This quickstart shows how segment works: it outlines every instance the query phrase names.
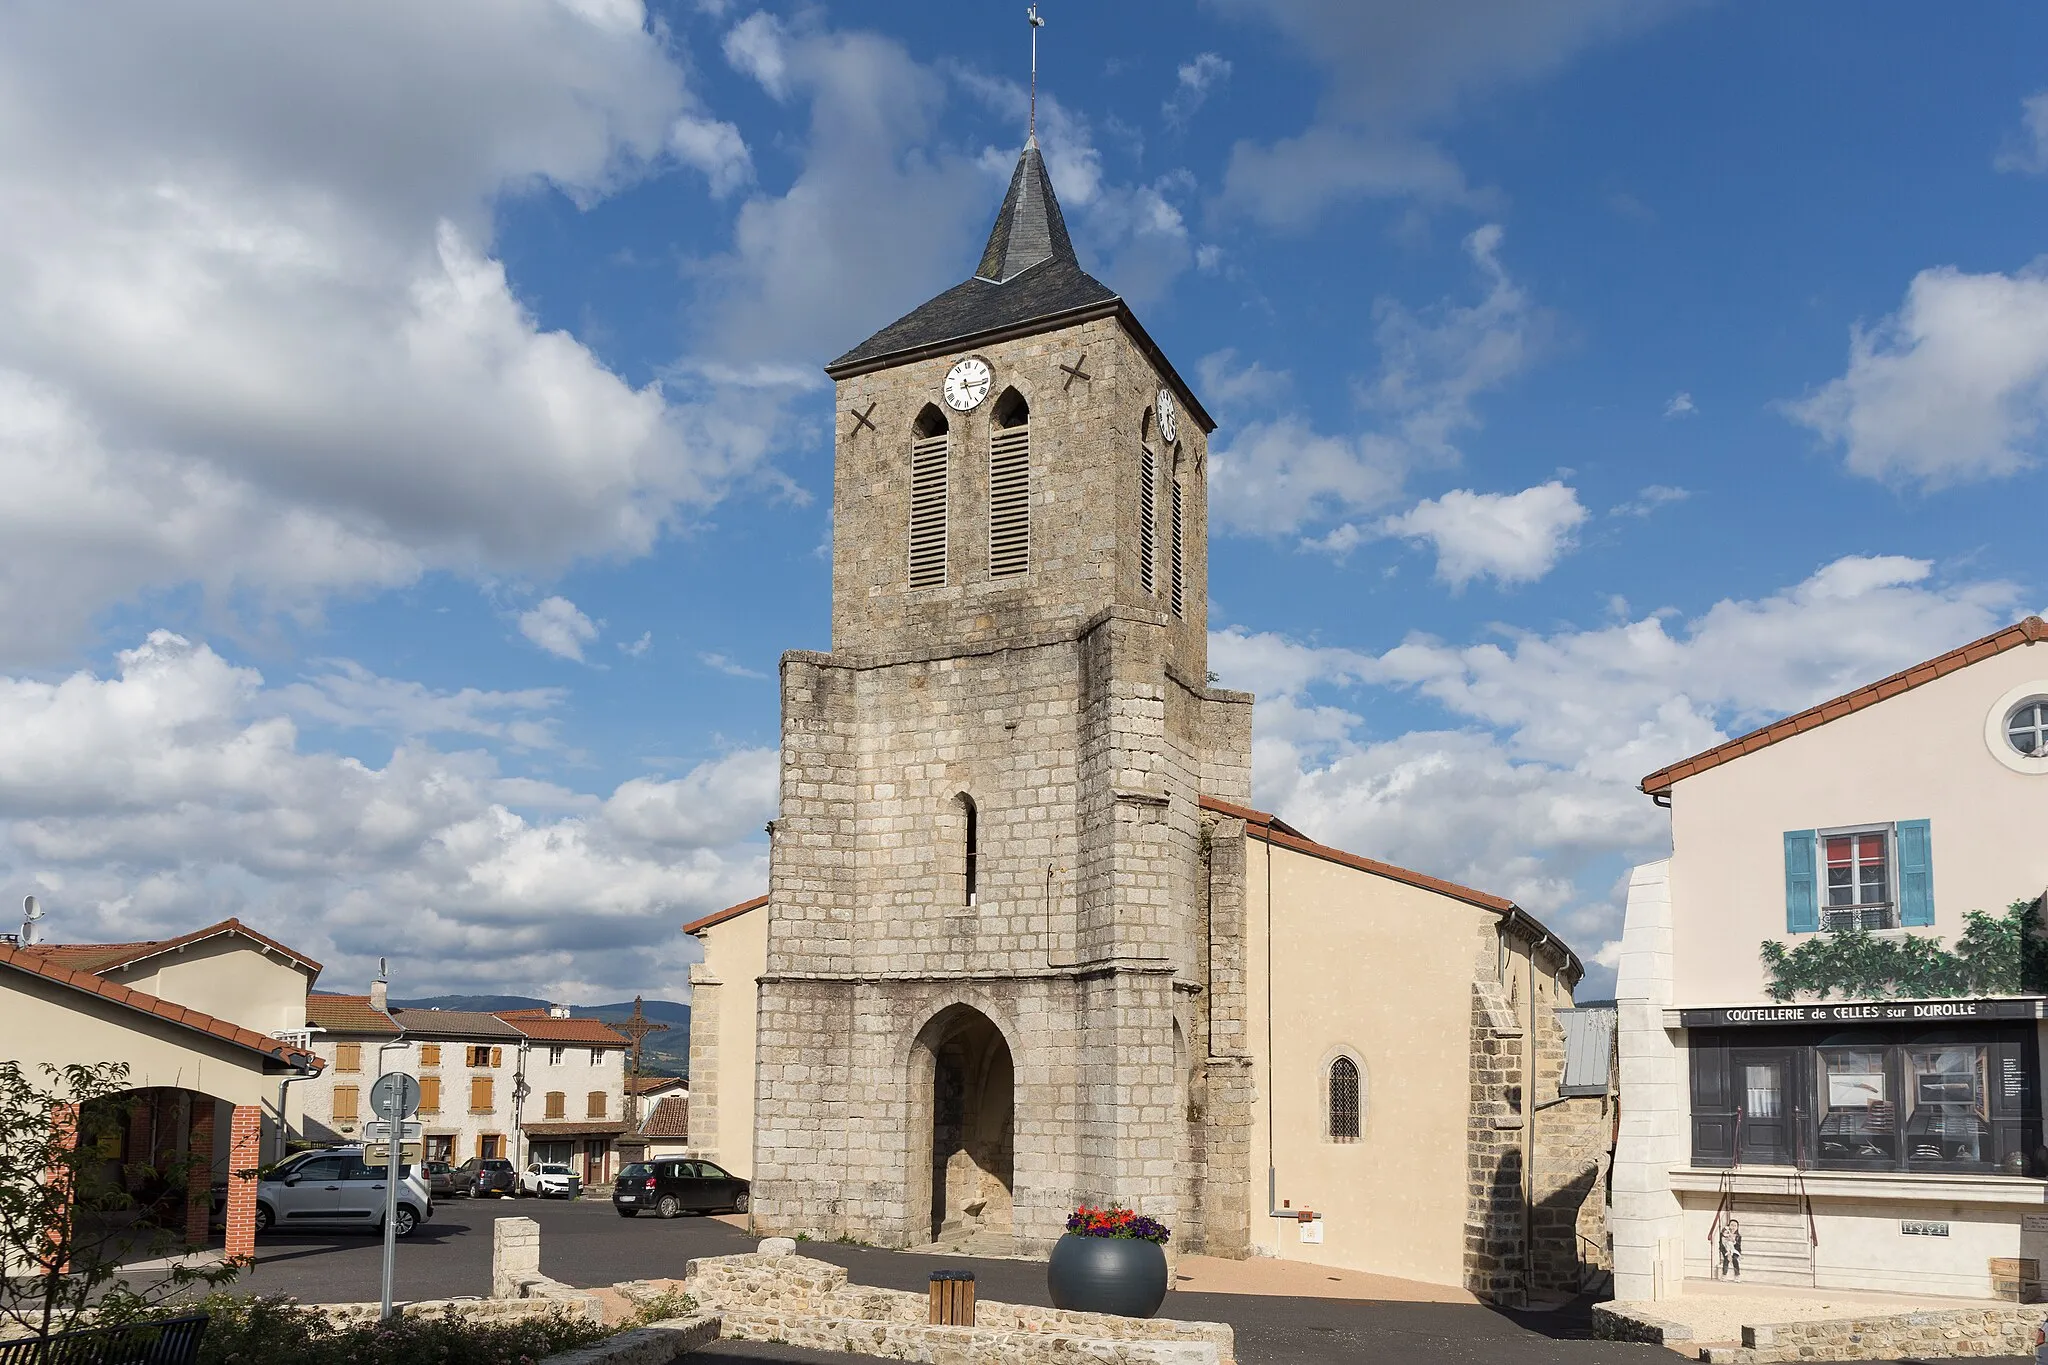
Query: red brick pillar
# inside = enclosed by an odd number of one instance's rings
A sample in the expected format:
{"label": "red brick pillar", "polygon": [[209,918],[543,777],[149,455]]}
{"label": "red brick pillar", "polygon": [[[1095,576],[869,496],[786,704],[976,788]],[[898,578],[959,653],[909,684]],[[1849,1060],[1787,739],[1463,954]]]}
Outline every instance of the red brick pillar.
{"label": "red brick pillar", "polygon": [[261,1108],[253,1105],[238,1105],[232,1112],[229,1143],[225,1251],[231,1261],[253,1261],[255,1250],[257,1176],[261,1163]]}
{"label": "red brick pillar", "polygon": [[[71,1167],[63,1164],[53,1164],[46,1173],[47,1185],[53,1196],[53,1218],[50,1226],[46,1228],[38,1259],[43,1269],[61,1273],[69,1270],[71,1222],[68,1205],[71,1191]],[[75,1147],[78,1139],[78,1107],[69,1103],[59,1103],[52,1110],[52,1134],[55,1146],[61,1151]]]}
{"label": "red brick pillar", "polygon": [[145,1167],[154,1169],[157,1155],[154,1149],[155,1117],[155,1093],[149,1089],[133,1093],[129,1098],[130,1109],[128,1119],[123,1178],[124,1188],[131,1194],[139,1191],[146,1181]]}
{"label": "red brick pillar", "polygon": [[190,1246],[203,1247],[208,1243],[211,1208],[211,1190],[215,1133],[215,1102],[211,1097],[195,1093],[191,1097],[187,1152],[186,1240]]}

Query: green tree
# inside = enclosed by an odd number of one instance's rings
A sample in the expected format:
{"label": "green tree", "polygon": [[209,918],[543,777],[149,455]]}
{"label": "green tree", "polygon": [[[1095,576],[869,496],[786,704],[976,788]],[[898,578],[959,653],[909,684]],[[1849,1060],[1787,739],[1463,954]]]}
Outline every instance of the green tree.
{"label": "green tree", "polygon": [[1965,914],[1965,927],[1953,950],[1944,948],[1939,936],[1878,934],[1860,929],[1810,936],[1791,949],[1772,939],[1762,943],[1760,953],[1767,975],[1767,990],[1775,1001],[1793,1001],[1806,994],[1824,1001],[1834,994],[1861,999],[1926,998],[2048,993],[2048,945],[2037,921],[2038,901],[2015,901],[2001,916],[1973,910]]}
{"label": "green tree", "polygon": [[171,1263],[169,1268],[139,1282],[119,1275],[120,1261],[160,1259],[182,1249],[181,1230],[154,1226],[128,1188],[131,1183],[170,1192],[181,1211],[190,1181],[210,1183],[211,1153],[195,1154],[164,1169],[118,1165],[107,1153],[118,1152],[135,1099],[125,1094],[128,1067],[116,1062],[41,1067],[40,1081],[14,1060],[0,1061],[0,1317],[41,1337],[93,1322],[123,1321],[143,1315],[194,1285],[218,1287],[234,1279],[238,1267]]}

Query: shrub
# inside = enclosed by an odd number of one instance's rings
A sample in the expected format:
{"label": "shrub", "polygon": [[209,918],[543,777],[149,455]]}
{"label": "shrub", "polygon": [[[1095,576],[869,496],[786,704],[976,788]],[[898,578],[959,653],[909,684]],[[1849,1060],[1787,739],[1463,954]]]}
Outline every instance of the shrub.
{"label": "shrub", "polygon": [[391,1321],[337,1325],[323,1313],[280,1298],[239,1298],[217,1293],[202,1303],[210,1318],[199,1359],[201,1365],[532,1365],[550,1354],[594,1344],[613,1330],[560,1313],[514,1321],[480,1321],[457,1312],[440,1319],[398,1318]]}
{"label": "shrub", "polygon": [[1083,1205],[1067,1221],[1067,1231],[1076,1236],[1144,1240],[1164,1245],[1170,1238],[1170,1231],[1165,1225],[1151,1218],[1120,1207],[1097,1209]]}

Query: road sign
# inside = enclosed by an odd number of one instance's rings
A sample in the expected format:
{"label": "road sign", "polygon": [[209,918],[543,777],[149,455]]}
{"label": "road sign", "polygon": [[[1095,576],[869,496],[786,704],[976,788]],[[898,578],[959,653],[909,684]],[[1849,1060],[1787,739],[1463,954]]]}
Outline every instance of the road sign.
{"label": "road sign", "polygon": [[[392,1124],[382,1120],[370,1120],[363,1124],[362,1140],[366,1144],[372,1143],[383,1144],[389,1140]],[[406,1121],[399,1125],[402,1142],[410,1144],[422,1141],[424,1125],[419,1121]]]}
{"label": "road sign", "polygon": [[390,1073],[379,1077],[373,1085],[370,1094],[370,1104],[373,1112],[387,1121],[397,1121],[409,1118],[417,1112],[421,1096],[421,1090],[417,1079],[407,1073]]}

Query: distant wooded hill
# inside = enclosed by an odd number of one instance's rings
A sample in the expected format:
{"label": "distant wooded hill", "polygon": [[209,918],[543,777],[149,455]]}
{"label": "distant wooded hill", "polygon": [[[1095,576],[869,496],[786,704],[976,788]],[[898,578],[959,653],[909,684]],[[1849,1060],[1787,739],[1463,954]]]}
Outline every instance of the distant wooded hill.
{"label": "distant wooded hill", "polygon": [[[643,1014],[652,1021],[668,1025],[665,1031],[648,1035],[643,1048],[643,1074],[687,1076],[691,1006],[678,1001],[643,1000]],[[550,1002],[537,998],[514,995],[449,995],[423,998],[395,999],[390,1003],[398,1007],[496,1012],[502,1010],[545,1008]],[[618,1022],[630,1017],[633,1003],[629,1000],[617,1003],[571,1007],[572,1017]]]}

